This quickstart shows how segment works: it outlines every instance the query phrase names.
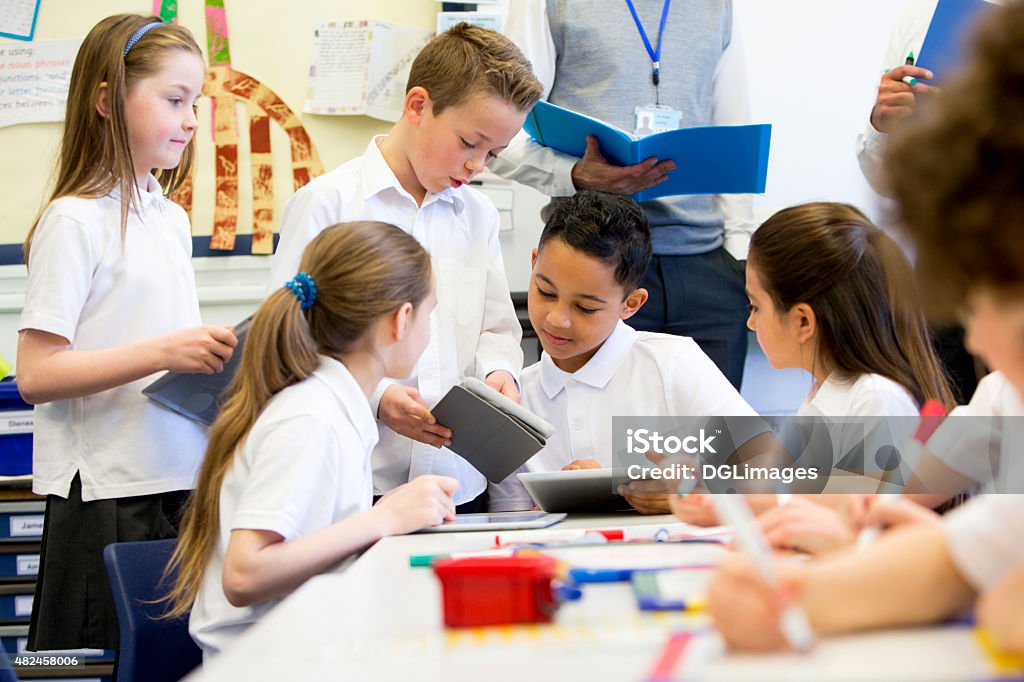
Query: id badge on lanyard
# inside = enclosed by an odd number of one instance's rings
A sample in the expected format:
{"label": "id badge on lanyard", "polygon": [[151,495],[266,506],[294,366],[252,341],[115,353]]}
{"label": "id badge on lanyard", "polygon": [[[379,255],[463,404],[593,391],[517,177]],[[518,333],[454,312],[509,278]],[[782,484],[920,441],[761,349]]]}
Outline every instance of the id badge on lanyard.
{"label": "id badge on lanyard", "polygon": [[635,123],[634,134],[638,139],[646,136],[679,128],[682,117],[682,112],[663,105],[648,105],[644,106],[636,106],[634,110],[635,116]]}

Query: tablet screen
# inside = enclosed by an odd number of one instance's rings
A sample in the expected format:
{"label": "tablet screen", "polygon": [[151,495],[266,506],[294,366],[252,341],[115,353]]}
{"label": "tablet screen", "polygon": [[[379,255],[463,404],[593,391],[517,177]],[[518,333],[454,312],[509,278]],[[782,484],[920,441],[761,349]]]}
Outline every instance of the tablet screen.
{"label": "tablet screen", "polygon": [[441,532],[483,530],[509,530],[543,528],[553,525],[566,517],[565,513],[549,513],[541,511],[527,511],[523,512],[508,512],[465,514],[457,515],[454,521],[444,523],[438,526],[425,528],[420,532]]}

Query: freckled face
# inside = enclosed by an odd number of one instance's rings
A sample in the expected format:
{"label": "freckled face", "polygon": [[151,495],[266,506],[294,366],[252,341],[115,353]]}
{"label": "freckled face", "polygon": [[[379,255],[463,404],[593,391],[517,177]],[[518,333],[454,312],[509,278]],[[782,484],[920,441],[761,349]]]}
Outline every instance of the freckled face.
{"label": "freckled face", "polygon": [[175,49],[168,51],[159,71],[135,82],[129,87],[125,102],[129,144],[132,153],[137,181],[141,182],[154,169],[170,169],[177,166],[197,127],[196,103],[200,95],[206,67],[199,57],[186,50]]}

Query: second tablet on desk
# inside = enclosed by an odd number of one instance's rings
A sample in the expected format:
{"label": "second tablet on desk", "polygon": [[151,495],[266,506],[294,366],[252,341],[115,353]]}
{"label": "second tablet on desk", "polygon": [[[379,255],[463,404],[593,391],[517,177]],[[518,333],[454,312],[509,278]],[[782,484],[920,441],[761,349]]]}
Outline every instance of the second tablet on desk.
{"label": "second tablet on desk", "polygon": [[605,512],[632,511],[631,507],[624,497],[616,492],[618,483],[611,468],[542,472],[527,472],[516,475],[543,511],[552,512],[596,513]]}

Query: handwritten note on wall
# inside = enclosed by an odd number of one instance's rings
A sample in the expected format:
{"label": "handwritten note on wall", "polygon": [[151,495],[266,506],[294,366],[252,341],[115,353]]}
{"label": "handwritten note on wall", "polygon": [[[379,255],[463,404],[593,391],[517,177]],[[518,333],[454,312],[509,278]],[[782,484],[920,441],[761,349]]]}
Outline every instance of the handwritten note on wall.
{"label": "handwritten note on wall", "polygon": [[24,123],[59,121],[63,119],[72,66],[80,44],[81,40],[34,42],[27,44],[0,43],[0,127]]}

